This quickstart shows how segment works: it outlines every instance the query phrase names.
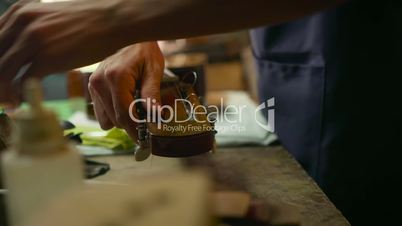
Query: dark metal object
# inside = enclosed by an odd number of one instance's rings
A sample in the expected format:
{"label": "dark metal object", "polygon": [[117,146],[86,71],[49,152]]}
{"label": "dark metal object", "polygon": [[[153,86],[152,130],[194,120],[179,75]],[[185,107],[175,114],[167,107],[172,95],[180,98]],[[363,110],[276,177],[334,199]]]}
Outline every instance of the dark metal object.
{"label": "dark metal object", "polygon": [[[151,153],[149,146],[148,139],[148,132],[147,128],[146,123],[139,123],[137,126],[137,139],[138,145],[134,153],[136,161],[143,161],[149,157]],[[136,109],[137,116],[140,120],[144,120],[146,117],[146,113],[142,105],[143,104],[139,102],[135,105]],[[136,98],[140,98],[140,93],[139,89],[140,85],[138,85],[135,96]]]}
{"label": "dark metal object", "polygon": [[65,120],[61,121],[61,126],[63,129],[64,130],[74,129],[75,127],[75,125],[69,121]]}
{"label": "dark metal object", "polygon": [[105,174],[110,170],[110,165],[106,163],[102,163],[91,160],[85,159],[85,174],[87,179],[91,179]]}
{"label": "dark metal object", "polygon": [[77,144],[82,144],[83,141],[82,141],[81,137],[82,133],[76,133],[78,134],[70,133],[64,136],[71,141],[75,142]]}
{"label": "dark metal object", "polygon": [[[81,137],[82,133],[74,133],[72,132],[65,135],[65,137],[71,141],[73,141],[77,144],[82,144],[83,141],[82,141]],[[68,130],[76,128],[76,126],[72,123],[69,121],[63,120],[65,121],[61,121],[61,123],[60,123],[63,130]]]}

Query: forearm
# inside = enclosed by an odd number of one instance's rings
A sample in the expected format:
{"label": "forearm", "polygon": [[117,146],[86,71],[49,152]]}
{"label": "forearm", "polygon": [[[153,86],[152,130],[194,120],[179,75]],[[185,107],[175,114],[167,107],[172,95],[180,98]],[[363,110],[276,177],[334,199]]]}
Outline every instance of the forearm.
{"label": "forearm", "polygon": [[148,41],[182,38],[224,32],[282,22],[304,16],[333,6],[345,0],[86,0],[78,2],[73,1],[50,3],[45,3],[32,2],[28,4],[16,4],[4,15],[0,19],[0,80],[9,82],[13,80],[20,69],[29,62],[29,69],[23,74],[21,78],[39,77],[52,73],[59,72],[97,62],[114,53],[119,49],[132,44]]}
{"label": "forearm", "polygon": [[121,7],[116,7],[116,13],[120,14],[123,19],[122,27],[125,33],[135,42],[172,39],[227,32],[241,29],[245,29],[259,26],[279,23],[305,16],[318,11],[333,7],[345,1],[343,0],[265,0],[177,0],[172,1],[160,0],[133,0],[122,2],[127,6]]}

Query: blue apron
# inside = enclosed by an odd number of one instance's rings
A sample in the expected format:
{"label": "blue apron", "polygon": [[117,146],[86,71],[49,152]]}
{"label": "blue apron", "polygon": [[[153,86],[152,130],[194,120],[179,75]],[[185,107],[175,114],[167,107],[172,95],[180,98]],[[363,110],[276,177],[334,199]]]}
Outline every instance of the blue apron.
{"label": "blue apron", "polygon": [[402,49],[402,0],[384,0],[373,3],[369,1],[352,1],[338,8],[316,14],[293,22],[255,29],[251,31],[253,50],[259,68],[259,94],[261,101],[275,97],[275,131],[283,144],[317,182],[335,204],[354,225],[394,225],[399,222],[397,208],[393,210],[390,205],[401,198],[402,168]]}

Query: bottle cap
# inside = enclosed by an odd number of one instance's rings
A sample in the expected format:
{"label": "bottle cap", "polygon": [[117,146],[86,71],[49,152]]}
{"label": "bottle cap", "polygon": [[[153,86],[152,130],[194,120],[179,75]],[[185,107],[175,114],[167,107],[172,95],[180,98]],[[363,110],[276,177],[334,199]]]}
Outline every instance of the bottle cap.
{"label": "bottle cap", "polygon": [[16,126],[16,129],[13,138],[15,148],[19,154],[28,155],[41,155],[54,153],[62,151],[65,144],[63,133],[56,115],[42,106],[42,93],[41,86],[38,80],[30,79],[25,83],[24,90],[24,96],[29,105],[28,109],[24,109],[17,112],[14,117]]}

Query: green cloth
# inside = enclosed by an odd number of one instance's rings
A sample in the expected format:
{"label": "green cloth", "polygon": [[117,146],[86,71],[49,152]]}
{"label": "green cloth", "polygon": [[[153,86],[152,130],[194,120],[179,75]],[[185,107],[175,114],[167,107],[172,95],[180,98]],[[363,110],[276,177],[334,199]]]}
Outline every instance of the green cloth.
{"label": "green cloth", "polygon": [[124,130],[116,128],[106,131],[99,129],[94,128],[84,127],[78,125],[75,129],[65,130],[65,135],[72,133],[77,134],[82,133],[80,136],[83,142],[82,145],[87,146],[96,146],[103,147],[108,149],[121,151],[122,150],[126,150],[128,151],[133,149],[135,145],[132,140]]}
{"label": "green cloth", "polygon": [[[94,147],[98,147],[103,148],[108,150],[112,150],[111,153],[117,153],[130,152],[134,149],[135,145],[133,141],[125,131],[121,129],[116,128],[106,131],[102,130],[99,126],[90,126],[84,125],[84,122],[81,126],[79,122],[74,122],[76,127],[72,129],[64,131],[64,135],[73,134],[81,134],[80,137],[83,142],[81,146]],[[54,112],[60,120],[65,120],[69,121],[74,114],[78,112],[86,112],[86,102],[84,98],[73,98],[75,99],[57,100],[49,100],[43,102],[44,107]],[[23,103],[19,108],[25,109],[28,107],[27,103]],[[0,107],[0,112],[2,110]]]}
{"label": "green cloth", "polygon": [[[64,131],[65,135],[72,133],[77,134],[81,133],[82,145],[89,146],[95,146],[102,147],[113,150],[132,150],[134,147],[134,143],[125,131],[121,129],[114,128],[110,130],[106,131],[101,130],[100,128],[88,127],[76,124],[76,128],[69,130]],[[60,100],[56,100],[44,101],[44,107],[52,111],[57,115],[60,120],[68,120],[74,113],[79,111],[84,113],[86,110],[86,102],[84,98],[73,98],[75,99]],[[24,103],[21,107],[25,108],[28,106]]]}

